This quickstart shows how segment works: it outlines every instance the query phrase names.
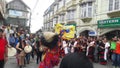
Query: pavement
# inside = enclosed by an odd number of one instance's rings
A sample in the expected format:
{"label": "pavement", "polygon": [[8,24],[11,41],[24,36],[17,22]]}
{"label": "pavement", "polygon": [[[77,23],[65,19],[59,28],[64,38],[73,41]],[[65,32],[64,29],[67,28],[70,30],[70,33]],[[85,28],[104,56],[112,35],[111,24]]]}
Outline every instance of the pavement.
{"label": "pavement", "polygon": [[[17,61],[15,57],[10,57],[12,58],[9,58],[5,65],[5,68],[19,68],[17,64]],[[94,67],[95,68],[112,68],[112,66],[111,62],[107,62],[109,63],[106,65],[101,65],[98,63],[93,63]],[[36,64],[35,60],[32,60],[31,59],[30,64],[25,65],[27,66],[23,68],[38,68],[39,64]],[[55,66],[57,67],[53,67],[55,68],[59,68],[59,66]]]}
{"label": "pavement", "polygon": [[[18,67],[16,57],[11,57],[11,59],[10,57],[5,65],[5,68],[19,68],[19,65]],[[35,60],[31,60],[30,63],[31,64],[26,64],[26,67],[23,68],[38,68],[38,66],[40,65],[36,64]]]}

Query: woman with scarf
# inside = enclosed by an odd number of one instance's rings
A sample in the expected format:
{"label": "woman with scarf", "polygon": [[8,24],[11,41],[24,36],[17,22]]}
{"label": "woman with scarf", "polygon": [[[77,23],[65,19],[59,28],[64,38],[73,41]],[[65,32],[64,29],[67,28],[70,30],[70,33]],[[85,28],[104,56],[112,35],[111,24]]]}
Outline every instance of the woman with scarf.
{"label": "woman with scarf", "polygon": [[108,47],[109,49],[110,45],[106,38],[104,37],[102,41],[99,46],[99,54],[100,58],[99,58],[100,60],[100,64],[105,65],[107,64],[107,58],[108,54],[107,56],[108,52]]}

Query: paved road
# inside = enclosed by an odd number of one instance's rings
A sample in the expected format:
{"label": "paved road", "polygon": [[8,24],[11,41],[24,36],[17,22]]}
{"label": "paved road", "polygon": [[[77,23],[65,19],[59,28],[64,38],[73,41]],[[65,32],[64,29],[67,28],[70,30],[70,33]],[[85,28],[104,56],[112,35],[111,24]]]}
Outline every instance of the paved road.
{"label": "paved road", "polygon": [[[5,65],[5,68],[19,68],[17,64],[17,61],[15,57],[12,57],[11,59],[10,57]],[[31,59],[30,64],[25,65],[27,66],[23,68],[38,68],[38,64],[35,63],[35,60],[32,60]]]}
{"label": "paved road", "polygon": [[[20,68],[17,66],[16,59],[15,57],[11,57],[13,58],[9,58],[8,62],[5,64],[5,68]],[[94,63],[94,68],[112,68],[110,61],[109,64],[105,65],[101,65],[97,63]],[[35,60],[32,60],[29,65],[25,65],[27,66],[23,68],[38,68],[38,66],[35,62]],[[56,67],[54,68],[58,68],[60,67]]]}

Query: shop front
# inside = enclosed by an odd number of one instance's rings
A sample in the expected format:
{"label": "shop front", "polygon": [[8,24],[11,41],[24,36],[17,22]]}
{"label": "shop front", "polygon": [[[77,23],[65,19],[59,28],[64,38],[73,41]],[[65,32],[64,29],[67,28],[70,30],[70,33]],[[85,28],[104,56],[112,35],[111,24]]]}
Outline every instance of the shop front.
{"label": "shop front", "polygon": [[97,30],[96,32],[94,25],[93,27],[87,26],[85,27],[77,27],[77,36],[80,37],[78,36],[83,36],[87,37],[91,36],[94,37],[92,36],[97,36]]}
{"label": "shop front", "polygon": [[97,26],[98,24],[98,35],[102,36],[100,35],[104,35],[109,39],[113,38],[112,37],[120,35],[120,18],[110,18],[112,19],[99,20]]}

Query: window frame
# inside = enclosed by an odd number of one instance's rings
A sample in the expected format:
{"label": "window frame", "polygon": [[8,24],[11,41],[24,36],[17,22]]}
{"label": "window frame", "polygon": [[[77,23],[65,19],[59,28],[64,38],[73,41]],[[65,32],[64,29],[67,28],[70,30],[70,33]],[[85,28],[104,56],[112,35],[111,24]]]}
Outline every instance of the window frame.
{"label": "window frame", "polygon": [[[118,0],[118,2],[116,2],[117,0],[109,0],[109,8],[108,9],[109,12],[111,12],[111,11],[117,11],[117,10],[120,10],[120,0]],[[118,3],[118,7],[117,8],[115,3]],[[119,2],[119,3],[118,3]]]}
{"label": "window frame", "polygon": [[[81,10],[80,11],[80,16],[81,18],[92,17],[93,15],[93,2],[84,2],[86,3],[82,3],[80,6]],[[92,3],[91,4],[91,5],[88,4]],[[91,11],[88,10],[91,9]],[[89,14],[90,13],[92,14]]]}

